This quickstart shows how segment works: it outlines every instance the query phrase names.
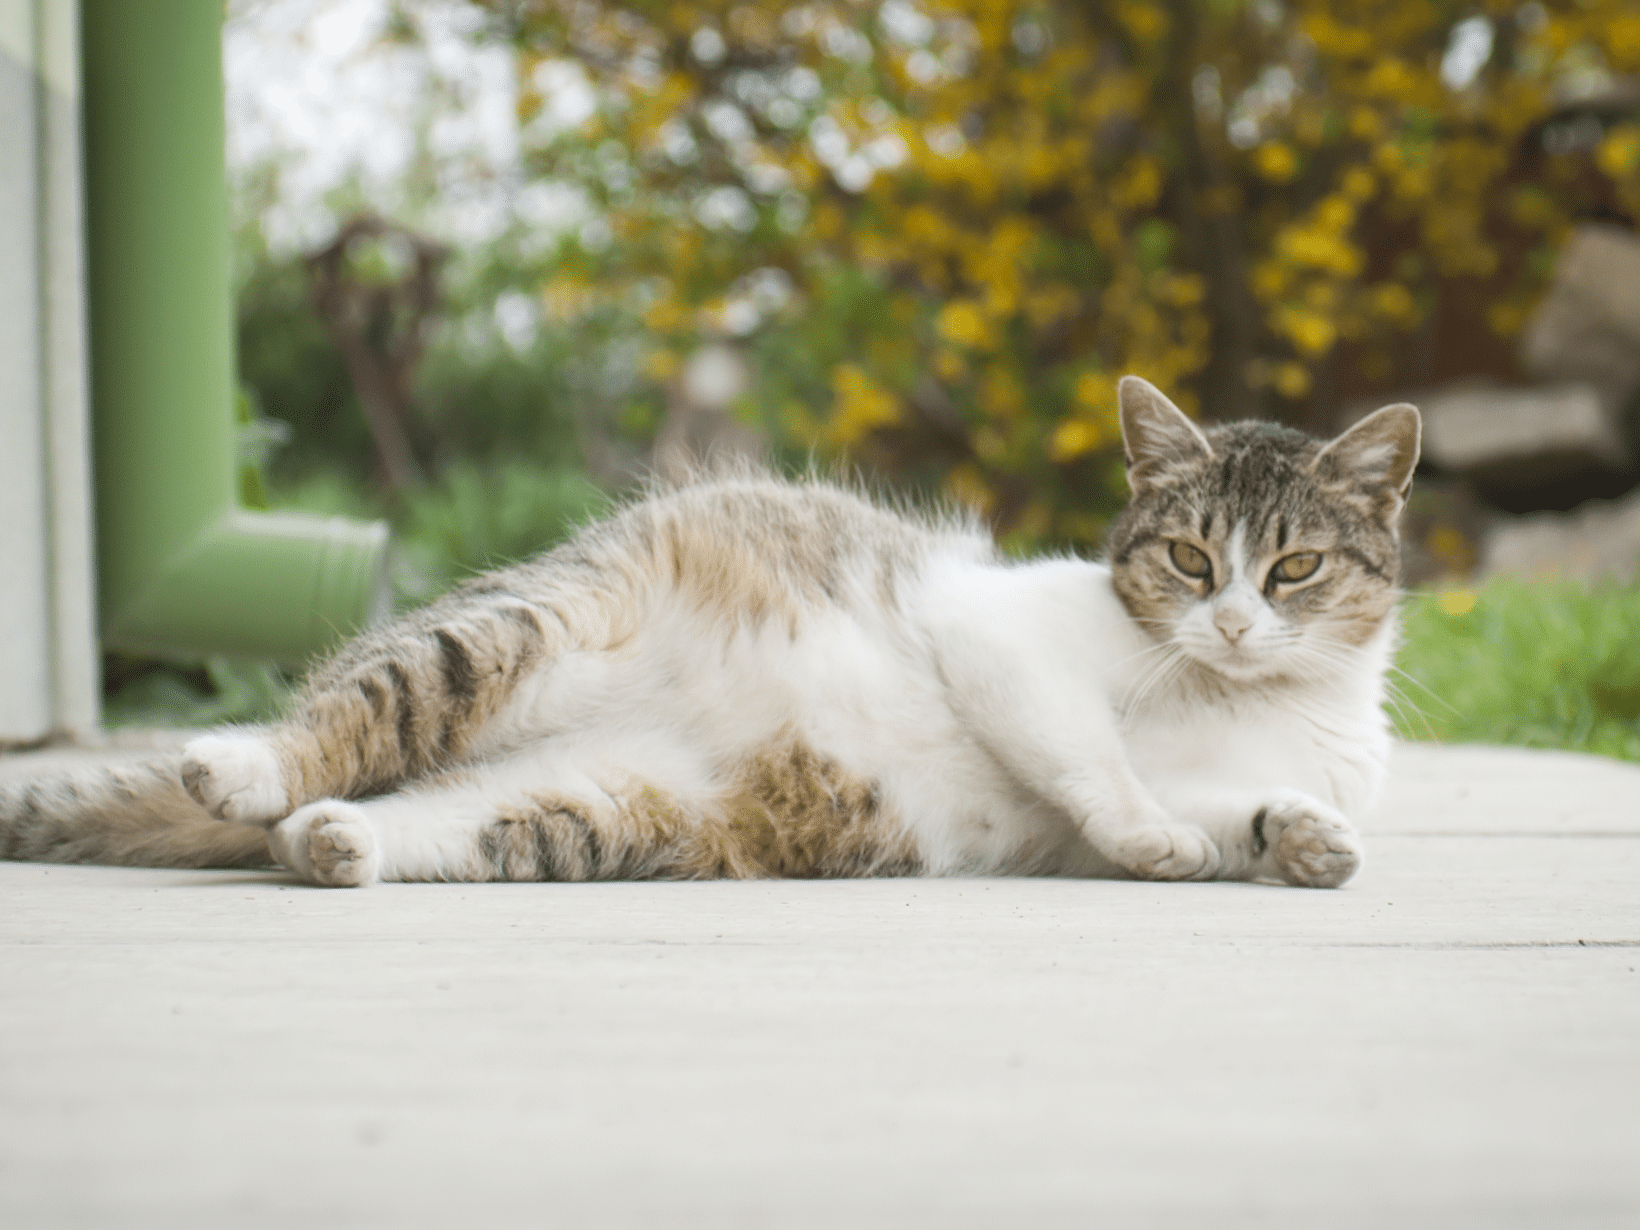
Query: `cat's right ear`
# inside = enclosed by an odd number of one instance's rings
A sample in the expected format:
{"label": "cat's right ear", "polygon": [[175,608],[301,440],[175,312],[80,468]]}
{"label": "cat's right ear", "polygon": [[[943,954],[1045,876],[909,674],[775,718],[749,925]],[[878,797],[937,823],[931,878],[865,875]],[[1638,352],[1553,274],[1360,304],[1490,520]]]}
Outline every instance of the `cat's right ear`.
{"label": "cat's right ear", "polygon": [[1197,465],[1212,458],[1211,448],[1203,432],[1155,386],[1138,376],[1127,375],[1118,382],[1118,397],[1129,484],[1135,495],[1147,488],[1165,484],[1171,473]]}

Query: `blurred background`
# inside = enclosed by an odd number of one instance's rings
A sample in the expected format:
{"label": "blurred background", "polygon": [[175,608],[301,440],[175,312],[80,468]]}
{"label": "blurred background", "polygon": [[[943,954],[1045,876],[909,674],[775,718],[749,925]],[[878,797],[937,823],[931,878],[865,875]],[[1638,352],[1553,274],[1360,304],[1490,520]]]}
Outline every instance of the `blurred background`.
{"label": "blurred background", "polygon": [[[664,473],[702,450],[741,451],[797,468],[816,458],[979,507],[1009,550],[1096,550],[1125,495],[1113,386],[1124,372],[1144,374],[1205,423],[1260,416],[1326,435],[1386,401],[1414,400],[1426,414],[1426,454],[1405,527],[1407,633],[1394,711],[1406,737],[1517,742],[1640,758],[1640,11],[1618,0],[1515,4],[1388,0],[1132,0],[1102,4],[1000,0],[607,4],[598,0],[230,0],[224,35],[244,502],[251,506],[386,517],[394,525],[394,602],[419,604],[464,576],[547,548],[653,468]],[[109,722],[195,724],[268,714],[291,682],[272,666],[214,658],[192,665],[110,653],[103,666]]]}

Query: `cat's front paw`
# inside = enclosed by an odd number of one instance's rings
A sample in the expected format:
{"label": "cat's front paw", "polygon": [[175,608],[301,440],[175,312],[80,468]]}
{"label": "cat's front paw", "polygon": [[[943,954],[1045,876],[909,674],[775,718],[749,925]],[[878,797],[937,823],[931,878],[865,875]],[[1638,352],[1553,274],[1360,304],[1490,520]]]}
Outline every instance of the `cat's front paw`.
{"label": "cat's front paw", "polygon": [[252,825],[268,825],[289,814],[290,807],[277,758],[264,739],[253,735],[204,735],[190,741],[183,750],[182,781],[189,794],[217,819]]}
{"label": "cat's front paw", "polygon": [[337,800],[324,800],[303,807],[272,828],[268,837],[271,851],[278,862],[308,883],[328,887],[361,887],[380,880],[382,858],[373,827],[360,807]]}
{"label": "cat's front paw", "polygon": [[1113,843],[1112,854],[1116,861],[1137,878],[1152,880],[1211,880],[1219,871],[1221,859],[1218,849],[1204,831],[1192,825],[1170,823],[1147,826],[1124,834]]}
{"label": "cat's front paw", "polygon": [[1254,852],[1266,853],[1276,873],[1283,881],[1297,886],[1327,888],[1338,887],[1351,878],[1361,866],[1363,855],[1359,837],[1345,816],[1317,800],[1295,793],[1264,806],[1253,820]]}

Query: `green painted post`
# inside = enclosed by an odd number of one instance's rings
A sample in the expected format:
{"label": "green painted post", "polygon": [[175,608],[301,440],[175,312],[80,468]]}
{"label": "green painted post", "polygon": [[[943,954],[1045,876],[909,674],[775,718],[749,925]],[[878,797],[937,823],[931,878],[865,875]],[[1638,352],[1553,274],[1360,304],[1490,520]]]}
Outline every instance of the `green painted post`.
{"label": "green painted post", "polygon": [[287,513],[255,513],[237,507],[231,249],[225,167],[225,123],[221,57],[222,0],[84,0],[83,35],[91,380],[101,634],[107,648],[166,654],[233,653],[299,663],[365,623],[385,607],[386,525]]}

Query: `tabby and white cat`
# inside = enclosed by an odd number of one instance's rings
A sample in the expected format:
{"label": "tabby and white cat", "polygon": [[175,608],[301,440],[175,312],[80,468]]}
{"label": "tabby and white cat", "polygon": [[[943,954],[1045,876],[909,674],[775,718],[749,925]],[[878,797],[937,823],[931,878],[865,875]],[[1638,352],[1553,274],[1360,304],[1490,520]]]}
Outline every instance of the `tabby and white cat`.
{"label": "tabby and white cat", "polygon": [[636,502],[534,561],[476,579],[393,625],[362,635],[314,673],[287,721],[197,737],[179,758],[9,787],[0,798],[0,856],[15,859],[207,866],[278,862],[311,884],[353,887],[377,882],[1016,873],[1343,884],[1361,863],[1351,820],[1372,802],[1389,748],[1383,681],[1396,639],[1397,522],[1418,456],[1420,423],[1411,405],[1385,407],[1327,445],[1274,425],[1248,422],[1202,432],[1149,383],[1128,376],[1119,392],[1133,500],[1112,531],[1108,565],[1063,557],[1011,562],[972,520],[890,511],[831,484],[745,476],[704,480]]}

